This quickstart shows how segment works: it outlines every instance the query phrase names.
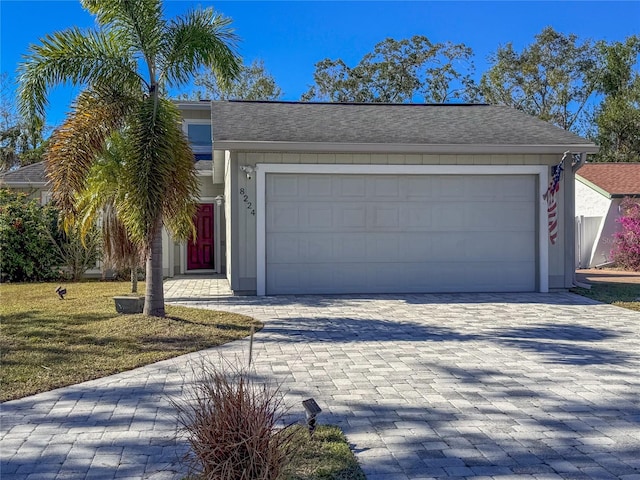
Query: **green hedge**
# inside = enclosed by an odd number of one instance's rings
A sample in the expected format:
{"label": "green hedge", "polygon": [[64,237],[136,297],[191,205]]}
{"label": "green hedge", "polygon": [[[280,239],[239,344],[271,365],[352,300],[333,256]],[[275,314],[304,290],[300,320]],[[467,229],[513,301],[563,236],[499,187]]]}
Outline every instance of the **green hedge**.
{"label": "green hedge", "polygon": [[14,282],[52,280],[61,277],[61,270],[55,266],[60,264],[59,256],[55,247],[52,243],[52,238],[57,241],[62,238],[58,230],[58,211],[52,205],[40,206],[36,200],[30,200],[25,193],[11,191],[7,189],[0,189],[0,280]]}

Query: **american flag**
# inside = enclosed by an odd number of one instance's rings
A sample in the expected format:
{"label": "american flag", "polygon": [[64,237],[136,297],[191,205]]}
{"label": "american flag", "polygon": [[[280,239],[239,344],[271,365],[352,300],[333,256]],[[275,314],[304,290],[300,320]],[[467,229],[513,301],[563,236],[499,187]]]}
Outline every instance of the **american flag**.
{"label": "american flag", "polygon": [[563,162],[564,164],[565,159],[570,152],[565,152],[560,163],[552,168],[553,173],[552,178],[547,190],[543,196],[547,203],[549,238],[551,244],[555,244],[558,233],[558,209],[555,194],[560,190],[560,181],[562,173],[564,169]]}

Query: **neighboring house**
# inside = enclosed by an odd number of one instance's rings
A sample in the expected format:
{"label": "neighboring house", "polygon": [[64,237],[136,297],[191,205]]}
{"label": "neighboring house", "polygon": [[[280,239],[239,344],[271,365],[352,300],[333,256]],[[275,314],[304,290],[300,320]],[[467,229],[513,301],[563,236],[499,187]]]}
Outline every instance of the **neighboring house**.
{"label": "neighboring house", "polygon": [[[41,205],[45,205],[51,201],[51,192],[48,187],[48,181],[45,174],[44,163],[39,162],[34,164],[29,165],[7,172],[0,174],[0,188],[10,188],[15,191],[19,191],[27,194],[28,198],[37,200]],[[89,277],[98,277],[102,274],[100,261],[98,261],[84,273]]]}
{"label": "neighboring house", "polygon": [[[574,168],[598,148],[592,142],[508,107],[482,105],[348,104],[222,101],[218,102],[179,102],[184,128],[195,150],[200,180],[200,201],[197,243],[175,244],[164,234],[164,275],[223,272],[235,294],[394,293],[423,292],[541,292],[572,287],[574,272]],[[543,198],[554,170],[565,152],[570,151],[557,195],[558,226],[556,243],[549,242],[547,203]]]}
{"label": "neighboring house", "polygon": [[640,197],[640,163],[597,163],[584,165],[576,174],[575,200],[576,226],[576,264],[578,268],[588,268],[602,266],[611,263],[611,252],[613,245],[614,234],[619,230],[617,220],[620,216],[620,203],[624,197]]}
{"label": "neighboring house", "polygon": [[16,191],[20,191],[28,194],[29,198],[38,200],[41,205],[48,203],[51,198],[51,194],[47,187],[47,180],[45,174],[43,162],[37,163],[22,167],[18,169],[0,174],[0,188],[4,187],[8,187]]}

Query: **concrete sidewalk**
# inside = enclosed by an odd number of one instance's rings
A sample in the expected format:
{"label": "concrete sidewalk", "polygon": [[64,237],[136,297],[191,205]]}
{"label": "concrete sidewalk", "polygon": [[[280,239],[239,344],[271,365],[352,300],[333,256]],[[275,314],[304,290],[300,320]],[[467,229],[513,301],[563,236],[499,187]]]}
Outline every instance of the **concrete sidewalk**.
{"label": "concrete sidewalk", "polygon": [[[420,478],[602,478],[640,479],[640,314],[569,294],[406,295],[364,297],[233,297],[186,304],[242,313],[265,321],[267,327],[256,335],[254,364],[257,376],[267,381],[281,382],[294,415],[302,416],[301,400],[313,396],[323,409],[321,423],[337,423],[344,429],[369,480]],[[104,479],[127,478],[181,479],[186,469],[178,460],[186,451],[184,440],[176,440],[176,418],[168,398],[179,397],[191,368],[204,358],[246,359],[248,342],[243,340],[219,348],[173,359],[113,376],[2,404],[1,449],[3,479]]]}

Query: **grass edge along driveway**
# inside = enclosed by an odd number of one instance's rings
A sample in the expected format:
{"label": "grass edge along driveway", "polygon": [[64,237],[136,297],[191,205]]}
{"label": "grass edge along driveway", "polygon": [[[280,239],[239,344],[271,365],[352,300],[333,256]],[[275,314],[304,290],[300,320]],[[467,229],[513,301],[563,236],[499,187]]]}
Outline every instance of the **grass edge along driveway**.
{"label": "grass edge along driveway", "polygon": [[[167,305],[167,318],[155,318],[142,315],[120,315],[115,312],[113,296],[127,294],[131,285],[127,282],[81,282],[64,284],[68,292],[64,300],[58,299],[55,283],[0,284],[0,385],[0,401],[6,401],[110,375],[188,353],[220,345],[249,335],[252,326],[257,330],[263,327],[261,323],[249,317],[239,314]],[[140,284],[138,290],[144,292],[144,284]]]}
{"label": "grass edge along driveway", "polygon": [[606,282],[607,281],[597,282],[589,281],[591,288],[587,289],[578,287],[571,289],[571,291],[585,297],[593,299],[597,301],[640,312],[640,283]]}

